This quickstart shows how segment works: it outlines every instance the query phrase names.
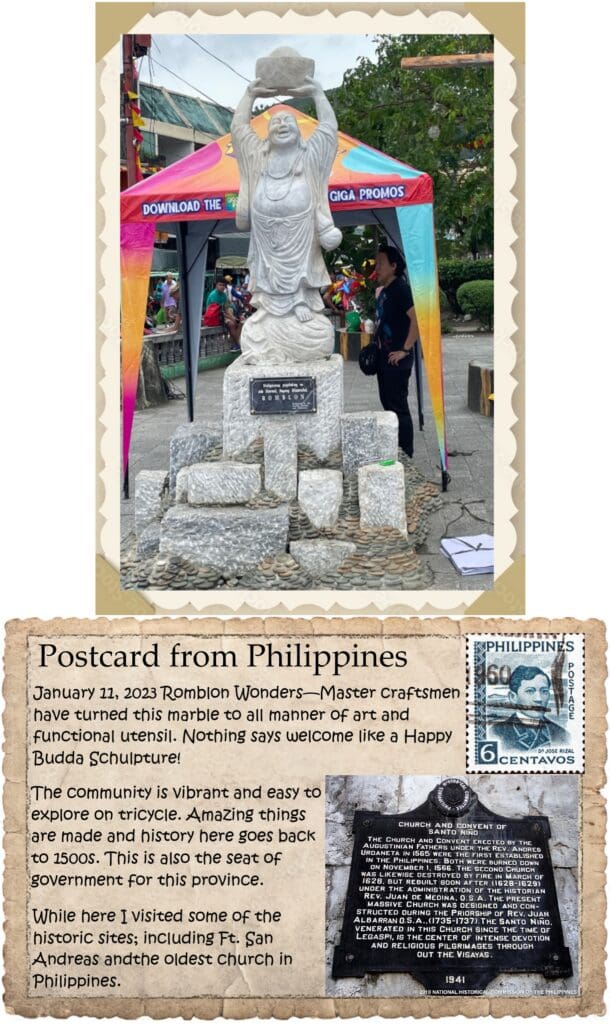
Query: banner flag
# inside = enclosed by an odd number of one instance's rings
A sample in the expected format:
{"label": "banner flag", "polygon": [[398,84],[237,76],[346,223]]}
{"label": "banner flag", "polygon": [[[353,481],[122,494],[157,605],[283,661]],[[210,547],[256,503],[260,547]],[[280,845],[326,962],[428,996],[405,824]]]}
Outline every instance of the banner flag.
{"label": "banner flag", "polygon": [[154,243],[155,224],[128,224],[122,223],[120,236],[121,258],[121,357],[123,432],[122,444],[123,456],[123,473],[126,471],[135,406],[148,293]]}
{"label": "banner flag", "polygon": [[420,338],[438,442],[442,469],[447,471],[447,448],[444,406],[444,391],[439,293],[432,203],[398,207],[396,211],[420,333]]}

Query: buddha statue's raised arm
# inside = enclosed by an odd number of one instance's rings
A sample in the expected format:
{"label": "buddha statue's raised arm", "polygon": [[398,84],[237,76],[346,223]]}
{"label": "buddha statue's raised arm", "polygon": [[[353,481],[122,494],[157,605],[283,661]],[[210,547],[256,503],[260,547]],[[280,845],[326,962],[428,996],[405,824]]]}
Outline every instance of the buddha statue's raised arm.
{"label": "buddha statue's raised arm", "polygon": [[317,119],[320,125],[326,125],[335,132],[338,130],[338,123],[333,109],[325,94],[323,89],[319,82],[311,80],[313,89],[311,94],[316,106]]}
{"label": "buddha statue's raised arm", "polygon": [[252,108],[256,99],[262,97],[270,97],[275,95],[274,91],[262,85],[260,79],[256,79],[249,83],[242,98],[239,102],[235,110],[231,126],[232,133],[237,129],[245,127],[249,127],[252,114]]}

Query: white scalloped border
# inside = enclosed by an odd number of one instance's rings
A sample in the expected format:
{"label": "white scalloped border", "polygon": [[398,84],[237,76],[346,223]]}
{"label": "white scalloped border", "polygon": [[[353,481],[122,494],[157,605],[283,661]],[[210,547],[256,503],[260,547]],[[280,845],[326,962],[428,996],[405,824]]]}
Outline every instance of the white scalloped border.
{"label": "white scalloped border", "polygon": [[[523,354],[518,354],[513,338],[517,327],[511,311],[517,291],[512,283],[517,267],[513,245],[518,238],[512,222],[517,200],[511,191],[518,174],[512,155],[517,147],[511,126],[518,109],[513,100],[517,83],[510,52],[496,40],[494,85],[495,179],[495,322],[494,525],[496,566],[494,581],[511,566],[518,539],[512,520],[518,511],[512,496],[518,473],[511,466],[517,452],[517,441],[513,429],[518,421],[511,402],[519,383],[512,371],[522,371]],[[100,285],[98,326],[100,336],[98,382],[99,495],[97,550],[117,570],[120,562],[120,435],[119,304],[120,286],[119,245],[118,126],[120,51],[118,42],[98,65],[102,130],[100,141],[99,206],[100,213],[99,256]],[[407,591],[403,593],[376,591],[281,591],[241,591],[149,591],[140,591],[156,612],[234,614],[344,614],[464,613],[481,596],[494,591]],[[489,30],[472,15],[446,10],[426,14],[420,9],[408,14],[394,14],[384,10],[372,15],[362,11],[300,13],[298,4],[285,13],[246,8],[225,13],[199,10],[192,14],[169,10],[146,14],[132,26],[132,31],[156,33],[284,32],[310,34],[351,34],[385,32],[488,34]]]}

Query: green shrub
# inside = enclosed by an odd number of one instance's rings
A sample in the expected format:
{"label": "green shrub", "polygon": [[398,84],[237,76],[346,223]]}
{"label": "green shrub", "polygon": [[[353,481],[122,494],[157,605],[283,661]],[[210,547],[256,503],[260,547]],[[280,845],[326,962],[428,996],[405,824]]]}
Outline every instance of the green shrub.
{"label": "green shrub", "polygon": [[461,284],[475,280],[493,280],[494,273],[493,258],[472,259],[440,258],[438,262],[439,286],[444,291],[451,306],[455,312],[459,312],[459,306],[457,298],[457,291]]}
{"label": "green shrub", "polygon": [[475,280],[462,284],[457,291],[457,299],[462,312],[470,314],[477,319],[484,325],[491,328],[493,324],[494,306],[493,281],[485,280]]}

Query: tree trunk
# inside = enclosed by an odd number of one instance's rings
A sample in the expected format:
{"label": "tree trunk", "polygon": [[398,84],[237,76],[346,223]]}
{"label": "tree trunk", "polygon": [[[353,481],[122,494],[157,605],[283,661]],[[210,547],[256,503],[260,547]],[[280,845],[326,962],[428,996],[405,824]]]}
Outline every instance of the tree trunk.
{"label": "tree trunk", "polygon": [[493,366],[476,361],[470,361],[468,369],[468,408],[472,411],[477,412],[484,416],[493,417],[494,413],[494,401],[490,397],[494,391],[494,373]]}
{"label": "tree trunk", "polygon": [[144,337],[137,391],[136,408],[139,410],[163,404],[168,401],[166,386],[161,374],[155,347],[150,338]]}

